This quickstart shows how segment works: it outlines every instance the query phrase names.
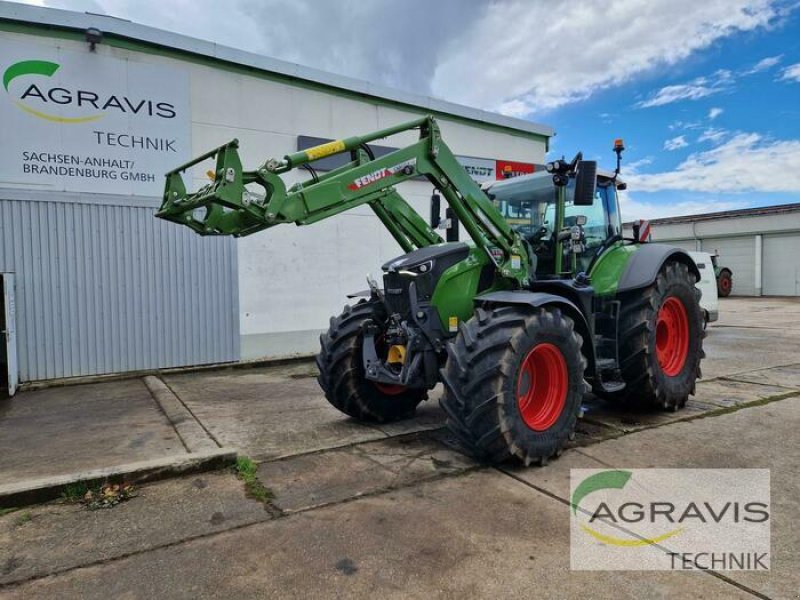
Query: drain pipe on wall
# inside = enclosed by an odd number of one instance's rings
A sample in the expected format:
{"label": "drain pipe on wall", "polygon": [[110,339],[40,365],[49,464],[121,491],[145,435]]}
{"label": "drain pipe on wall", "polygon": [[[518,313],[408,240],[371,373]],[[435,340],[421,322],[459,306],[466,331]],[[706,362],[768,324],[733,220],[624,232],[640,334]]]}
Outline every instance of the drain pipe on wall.
{"label": "drain pipe on wall", "polygon": [[762,235],[758,233],[755,237],[754,277],[755,295],[758,297],[762,296]]}
{"label": "drain pipe on wall", "polygon": [[695,250],[698,251],[702,251],[702,243],[700,239],[698,238],[696,228],[696,222],[692,222],[692,232],[695,244]]}

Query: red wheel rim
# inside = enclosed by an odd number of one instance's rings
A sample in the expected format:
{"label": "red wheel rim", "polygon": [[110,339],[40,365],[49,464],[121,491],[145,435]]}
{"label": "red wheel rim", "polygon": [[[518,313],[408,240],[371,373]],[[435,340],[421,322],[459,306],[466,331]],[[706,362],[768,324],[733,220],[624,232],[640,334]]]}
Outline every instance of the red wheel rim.
{"label": "red wheel rim", "polygon": [[554,425],[564,409],[568,388],[568,379],[566,362],[560,350],[552,343],[541,343],[532,348],[522,362],[517,383],[517,398],[519,410],[526,425],[534,431],[545,431]]}
{"label": "red wheel rim", "polygon": [[685,365],[689,349],[689,324],[686,310],[682,302],[677,297],[669,297],[664,301],[657,315],[656,332],[656,354],[659,365],[664,374],[671,377],[679,374]]}
{"label": "red wheel rim", "polygon": [[730,290],[732,286],[732,282],[730,278],[731,277],[723,276],[720,280],[720,286],[721,288],[724,293],[728,293]]}
{"label": "red wheel rim", "polygon": [[373,382],[376,388],[384,394],[387,395],[398,395],[406,391],[406,387],[401,385],[388,384],[384,384],[376,382]]}
{"label": "red wheel rim", "polygon": [[[407,388],[405,386],[394,384],[387,384],[376,382],[372,382],[375,387],[383,394],[393,396],[401,394],[405,392]],[[385,335],[381,334],[376,339],[376,346],[379,356],[385,358],[388,352],[388,348],[385,341]]]}

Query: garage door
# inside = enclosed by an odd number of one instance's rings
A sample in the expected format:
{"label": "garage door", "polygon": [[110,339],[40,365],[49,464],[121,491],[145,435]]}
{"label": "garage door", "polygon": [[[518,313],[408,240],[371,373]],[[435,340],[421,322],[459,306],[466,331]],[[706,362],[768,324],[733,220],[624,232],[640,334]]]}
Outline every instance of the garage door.
{"label": "garage door", "polygon": [[762,271],[763,295],[795,296],[800,295],[800,234],[782,234],[780,235],[764,235],[763,240],[763,262]]}
{"label": "garage door", "polygon": [[755,236],[733,237],[704,239],[702,244],[703,252],[714,253],[717,249],[720,255],[719,261],[721,266],[730,268],[733,274],[733,283],[732,296],[752,296],[756,293],[754,281],[755,261]]}

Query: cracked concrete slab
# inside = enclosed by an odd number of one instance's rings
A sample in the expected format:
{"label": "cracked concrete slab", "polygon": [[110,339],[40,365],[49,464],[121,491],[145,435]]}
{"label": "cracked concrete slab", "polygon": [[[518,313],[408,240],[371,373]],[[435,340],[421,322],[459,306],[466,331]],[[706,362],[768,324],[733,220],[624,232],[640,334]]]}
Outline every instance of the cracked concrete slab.
{"label": "cracked concrete slab", "polygon": [[307,376],[300,377],[282,376],[274,368],[253,369],[174,375],[163,378],[221,445],[236,448],[239,452],[258,459],[264,459],[292,455],[360,442],[385,438],[386,434],[375,426],[359,422],[344,415],[328,403],[315,379]]}
{"label": "cracked concrete slab", "polygon": [[27,480],[110,467],[114,465],[154,459],[186,452],[181,440],[139,378],[92,384],[49,388],[21,393],[13,398],[0,400],[0,484],[9,484]]}
{"label": "cracked concrete slab", "polygon": [[598,424],[615,430],[619,432],[629,432],[667,424],[695,417],[719,408],[718,406],[713,405],[691,399],[683,409],[675,412],[670,412],[647,407],[634,407],[620,406],[588,395],[583,404],[585,409],[584,418],[587,423]]}
{"label": "cracked concrete slab", "polygon": [[569,514],[566,506],[496,471],[479,471],[466,476],[452,477],[280,519],[32,582],[9,591],[9,598],[38,597],[80,597],[90,599],[136,595],[140,597],[207,598],[216,597],[261,598],[379,597],[384,598],[585,597],[613,599],[651,597],[688,598],[706,597],[753,598],[741,590],[706,573],[622,572],[573,572],[569,570]]}
{"label": "cracked concrete slab", "polygon": [[793,391],[786,387],[728,379],[719,379],[710,381],[700,382],[697,386],[697,393],[693,400],[724,408],[743,405],[791,393]]}
{"label": "cracked concrete slab", "polygon": [[[800,336],[795,329],[767,329],[763,328],[723,327],[711,325],[708,330],[704,345],[706,356],[701,365],[704,378],[732,377],[738,379],[738,374],[756,369],[767,368],[785,364],[792,361],[794,357],[800,356]],[[724,303],[720,311],[726,310]]]}
{"label": "cracked concrete slab", "polygon": [[373,424],[359,422],[343,414],[328,403],[315,378],[309,376],[309,364],[292,365],[286,373],[275,367],[270,367],[165,376],[164,380],[222,446],[237,448],[240,452],[261,460],[294,455],[415,432],[439,428],[444,425],[444,415],[438,405],[436,390],[431,393],[431,399],[421,404],[414,418],[395,423]]}
{"label": "cracked concrete slab", "polygon": [[787,388],[800,390],[800,364],[793,365],[774,367],[766,369],[752,371],[731,376],[731,378],[738,381],[755,383],[767,385],[779,386],[785,389]]}
{"label": "cracked concrete slab", "polygon": [[263,505],[245,497],[243,485],[230,470],[196,475],[146,485],[138,490],[138,496],[111,509],[89,511],[81,505],[56,502],[20,510],[0,516],[0,584],[7,584],[137,552],[270,518]]}
{"label": "cracked concrete slab", "polygon": [[350,499],[384,490],[408,485],[424,480],[438,478],[462,472],[476,465],[471,459],[437,442],[431,434],[416,434],[390,439],[364,443],[348,447],[292,457],[282,460],[261,463],[258,470],[259,479],[274,493],[274,504],[283,510],[290,512]]}

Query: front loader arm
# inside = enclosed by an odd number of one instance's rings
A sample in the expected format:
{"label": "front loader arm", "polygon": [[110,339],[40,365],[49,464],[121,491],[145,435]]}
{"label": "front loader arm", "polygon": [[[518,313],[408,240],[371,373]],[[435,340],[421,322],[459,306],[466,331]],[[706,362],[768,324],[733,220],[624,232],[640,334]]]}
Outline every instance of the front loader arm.
{"label": "front loader arm", "polygon": [[[282,223],[310,224],[366,204],[371,208],[406,252],[442,242],[441,238],[428,224],[398,193],[394,186],[404,181],[424,176],[440,191],[477,246],[484,250],[505,277],[512,277],[522,283],[528,276],[529,258],[524,245],[481,189],[469,176],[441,138],[437,124],[432,117],[425,117],[364,136],[335,141],[288,155],[279,161],[271,159],[254,171],[244,171],[238,155],[238,141],[234,140],[168,172],[163,202],[156,216],[185,225],[202,235],[222,235],[245,236]],[[325,157],[348,152],[351,159],[347,164],[319,176],[311,170],[312,178],[287,189],[280,175]],[[366,143],[410,129],[420,129],[420,137],[417,142],[378,158],[371,158],[366,148]],[[212,157],[216,160],[213,180],[193,193],[187,193],[181,172]]]}

